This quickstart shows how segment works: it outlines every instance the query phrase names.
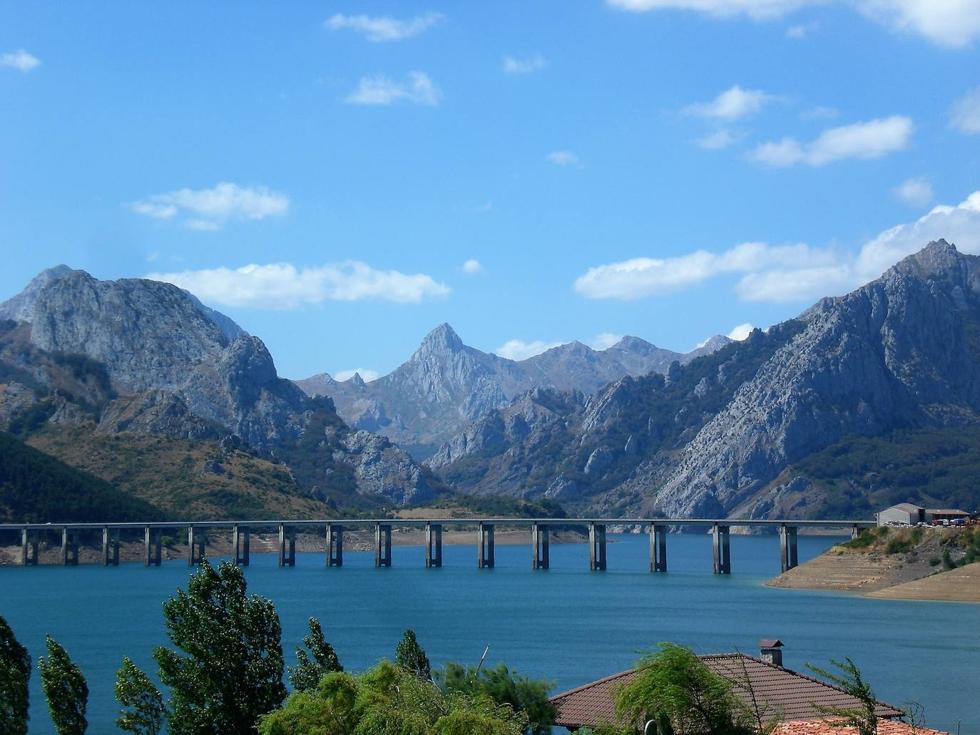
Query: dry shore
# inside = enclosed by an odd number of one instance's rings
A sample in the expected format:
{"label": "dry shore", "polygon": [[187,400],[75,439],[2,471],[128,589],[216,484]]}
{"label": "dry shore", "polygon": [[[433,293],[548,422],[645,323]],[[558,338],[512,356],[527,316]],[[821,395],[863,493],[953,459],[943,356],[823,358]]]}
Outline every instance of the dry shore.
{"label": "dry shore", "polygon": [[[767,583],[771,587],[855,592],[872,598],[972,602],[980,602],[980,562],[945,571],[941,561],[944,548],[955,548],[957,530],[927,528],[912,536],[916,529],[892,529],[878,541],[866,547],[855,547],[845,544],[834,546],[818,557],[778,576]],[[908,541],[908,547],[898,551],[888,551],[890,542],[895,549],[896,542]]]}

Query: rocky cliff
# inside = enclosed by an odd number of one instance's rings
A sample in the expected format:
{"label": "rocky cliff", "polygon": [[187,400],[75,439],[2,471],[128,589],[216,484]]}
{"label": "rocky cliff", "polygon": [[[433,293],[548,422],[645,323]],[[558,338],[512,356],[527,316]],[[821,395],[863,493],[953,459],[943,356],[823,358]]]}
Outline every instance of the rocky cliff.
{"label": "rocky cliff", "polygon": [[431,496],[440,485],[431,475],[383,437],[371,437],[350,429],[337,417],[330,400],[310,398],[290,381],[279,378],[272,358],[260,339],[248,335],[230,319],[206,307],[188,293],[169,284],[137,279],[102,282],[83,272],[60,267],[41,274],[20,295],[0,306],[0,315],[8,317],[0,332],[0,425],[28,432],[46,424],[88,425],[97,434],[151,434],[184,440],[234,440],[270,458],[286,459],[301,490],[343,503],[357,496],[373,503],[402,503]]}
{"label": "rocky cliff", "polygon": [[[610,384],[579,405],[573,400],[556,415],[540,416],[525,434],[491,441],[494,426],[507,421],[506,409],[489,415],[438,451],[431,464],[461,490],[559,498],[568,505],[608,512],[663,513],[672,516],[723,516],[733,511],[763,518],[777,508],[782,513],[820,514],[821,505],[779,474],[796,462],[849,436],[884,436],[899,429],[980,424],[980,258],[959,254],[952,245],[939,240],[893,267],[879,279],[843,297],[824,300],[796,318],[686,364],[672,366],[665,376],[627,377]],[[519,467],[552,467],[550,473],[535,476],[517,471]]]}

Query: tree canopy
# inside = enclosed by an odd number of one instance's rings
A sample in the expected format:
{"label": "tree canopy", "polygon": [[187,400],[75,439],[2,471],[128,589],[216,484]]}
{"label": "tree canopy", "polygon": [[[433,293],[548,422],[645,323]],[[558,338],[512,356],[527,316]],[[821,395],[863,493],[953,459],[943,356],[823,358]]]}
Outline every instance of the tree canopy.
{"label": "tree canopy", "polygon": [[26,735],[28,729],[29,707],[29,682],[32,664],[30,655],[25,647],[20,644],[6,620],[0,615],[0,733],[9,733],[9,735]]}

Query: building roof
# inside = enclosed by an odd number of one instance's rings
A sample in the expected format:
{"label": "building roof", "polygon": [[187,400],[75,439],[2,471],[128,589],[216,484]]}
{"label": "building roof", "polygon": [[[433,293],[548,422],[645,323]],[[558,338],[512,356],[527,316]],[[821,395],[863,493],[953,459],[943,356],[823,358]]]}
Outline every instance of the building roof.
{"label": "building roof", "polygon": [[[836,725],[833,720],[819,720],[784,722],[777,727],[772,735],[858,735],[857,729],[853,727]],[[877,729],[877,735],[950,735],[946,732],[907,723],[897,720],[880,720]]]}
{"label": "building roof", "polygon": [[890,510],[895,510],[895,509],[910,513],[917,513],[924,509],[920,506],[918,506],[911,503],[900,503],[889,507],[885,509],[885,511]]}
{"label": "building roof", "polygon": [[925,512],[932,515],[958,515],[967,516],[970,514],[965,511],[957,509],[929,509]]}
{"label": "building roof", "polygon": [[[699,657],[711,670],[735,683],[735,694],[749,700],[744,683],[746,675],[757,700],[780,714],[785,721],[820,719],[821,714],[815,705],[820,705],[852,708],[859,706],[858,700],[839,689],[812,678],[744,654],[737,653],[707,655]],[[618,688],[631,682],[635,675],[635,670],[628,670],[559,694],[551,699],[557,711],[555,724],[567,727],[591,726],[616,722],[614,698]],[[901,710],[880,702],[875,712],[882,718],[893,718],[903,715]]]}

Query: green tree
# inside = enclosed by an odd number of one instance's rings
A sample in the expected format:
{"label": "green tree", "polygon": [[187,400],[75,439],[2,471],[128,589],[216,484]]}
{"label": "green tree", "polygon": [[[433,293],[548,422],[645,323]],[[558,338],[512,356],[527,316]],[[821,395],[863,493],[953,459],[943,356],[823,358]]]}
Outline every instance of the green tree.
{"label": "green tree", "polygon": [[261,718],[258,729],[260,735],[473,735],[523,735],[527,726],[526,716],[513,710],[509,705],[497,703],[484,696],[472,696],[462,693],[446,694],[434,684],[402,666],[385,661],[358,676],[338,672],[325,675],[315,689],[293,693],[282,708]]}
{"label": "green tree", "polygon": [[0,732],[12,735],[26,735],[28,729],[29,707],[29,682],[32,666],[31,658],[26,648],[18,642],[6,620],[0,615]]}
{"label": "green tree", "polygon": [[65,649],[51,637],[47,635],[46,640],[47,657],[41,657],[38,662],[43,690],[46,697],[51,718],[59,735],[84,735],[88,724],[85,716],[87,707],[88,689],[85,679],[80,669],[73,662]]}
{"label": "green tree", "polygon": [[328,673],[344,671],[332,646],[324,638],[321,626],[317,619],[310,617],[309,622],[309,634],[305,636],[303,640],[309,652],[301,648],[296,648],[297,665],[290,668],[290,682],[297,691],[305,691],[315,688],[323,676]]}
{"label": "green tree", "polygon": [[407,629],[396,647],[395,663],[404,669],[425,680],[431,680],[431,666],[428,658],[424,650],[420,645],[413,630]]}
{"label": "green tree", "polygon": [[510,671],[504,663],[492,668],[484,668],[477,671],[477,667],[466,667],[456,663],[450,663],[436,676],[443,690],[449,694],[457,692],[477,696],[484,696],[499,704],[508,704],[516,711],[525,713],[529,721],[528,732],[532,735],[549,735],[555,716],[555,708],[547,696],[551,686],[549,682],[533,680]]}
{"label": "green tree", "polygon": [[136,666],[129,658],[125,657],[117,675],[115,686],[115,697],[124,708],[115,722],[120,730],[138,735],[157,735],[161,730],[166,712],[162,697],[159,691],[147,675]]}
{"label": "green tree", "polygon": [[618,691],[616,697],[616,714],[624,726],[641,726],[649,720],[657,720],[659,732],[673,732],[679,735],[700,735],[705,732],[714,735],[741,735],[752,732],[750,716],[741,700],[733,693],[733,685],[726,679],[711,671],[690,649],[672,643],[660,643],[657,650],[639,661],[634,679]]}
{"label": "green tree", "polygon": [[164,603],[164,615],[169,638],[179,651],[163,647],[156,648],[153,655],[159,666],[161,680],[170,690],[169,729],[170,735],[244,735],[253,733],[258,718],[279,706],[287,694],[282,680],[284,669],[280,622],[271,600],[246,593],[246,582],[241,569],[230,562],[222,563],[217,570],[205,560],[189,581],[187,590],[178,590],[177,595]]}
{"label": "green tree", "polygon": [[869,683],[865,681],[859,669],[850,657],[846,657],[843,661],[831,659],[831,664],[838,670],[834,672],[808,664],[808,668],[817,675],[827,680],[857,700],[855,707],[843,707],[814,704],[815,708],[826,717],[831,718],[843,725],[853,727],[857,730],[859,735],[876,735],[878,720],[876,712],[877,704],[874,693]]}

